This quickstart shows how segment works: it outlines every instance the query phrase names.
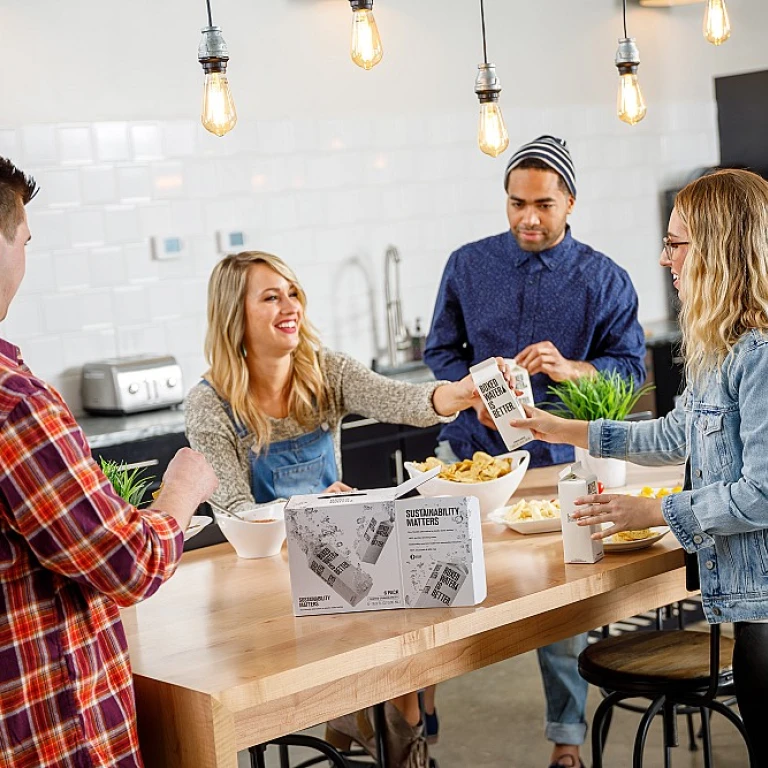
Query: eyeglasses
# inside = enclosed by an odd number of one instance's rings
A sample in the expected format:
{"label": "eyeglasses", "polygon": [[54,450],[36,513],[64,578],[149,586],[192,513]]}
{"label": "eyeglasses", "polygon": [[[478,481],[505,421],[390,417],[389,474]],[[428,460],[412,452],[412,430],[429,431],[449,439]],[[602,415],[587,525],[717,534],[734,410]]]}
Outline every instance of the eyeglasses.
{"label": "eyeglasses", "polygon": [[689,241],[671,241],[669,237],[665,236],[662,240],[663,249],[666,259],[671,261],[677,248],[681,246],[689,245]]}

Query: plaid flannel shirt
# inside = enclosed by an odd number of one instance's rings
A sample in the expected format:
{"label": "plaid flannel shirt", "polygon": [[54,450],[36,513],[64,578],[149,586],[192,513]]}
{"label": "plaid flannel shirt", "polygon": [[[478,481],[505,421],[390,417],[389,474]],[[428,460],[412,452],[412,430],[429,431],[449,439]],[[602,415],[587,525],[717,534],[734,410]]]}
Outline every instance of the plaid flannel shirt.
{"label": "plaid flannel shirt", "polygon": [[157,510],[140,511],[119,499],[91,457],[87,442],[60,396],[33,375],[22,362],[15,347],[0,339],[0,768],[90,768],[94,766],[134,768],[142,765],[138,744],[132,676],[118,606],[129,606],[151,595],[174,572],[182,553],[183,535],[174,518]]}

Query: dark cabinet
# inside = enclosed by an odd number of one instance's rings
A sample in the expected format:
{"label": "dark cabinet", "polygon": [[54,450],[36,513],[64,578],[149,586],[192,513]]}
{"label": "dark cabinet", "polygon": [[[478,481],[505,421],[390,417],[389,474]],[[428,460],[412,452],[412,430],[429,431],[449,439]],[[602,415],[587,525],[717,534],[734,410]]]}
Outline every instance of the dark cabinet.
{"label": "dark cabinet", "polygon": [[[183,433],[168,433],[147,438],[103,447],[96,447],[91,450],[92,455],[97,462],[102,458],[143,470],[145,476],[153,478],[145,493],[144,503],[149,504],[152,500],[152,493],[160,487],[162,477],[170,461],[180,448],[190,446]],[[214,521],[184,545],[184,550],[188,551],[223,542],[225,538]],[[207,504],[202,504],[196,514],[213,516]]]}
{"label": "dark cabinet", "polygon": [[344,483],[362,489],[394,486],[409,478],[404,467],[404,461],[420,461],[433,454],[441,425],[425,428],[419,428],[383,423],[357,416],[347,416],[342,423],[341,444]]}

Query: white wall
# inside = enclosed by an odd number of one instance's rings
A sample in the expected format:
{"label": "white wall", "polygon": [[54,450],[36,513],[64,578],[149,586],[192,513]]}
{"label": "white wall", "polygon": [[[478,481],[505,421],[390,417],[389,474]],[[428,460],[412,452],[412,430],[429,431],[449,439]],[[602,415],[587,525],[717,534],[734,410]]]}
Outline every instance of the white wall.
{"label": "white wall", "polygon": [[[77,10],[56,0],[22,3],[0,0],[5,60],[23,65],[0,71],[0,152],[38,176],[43,190],[28,210],[33,233],[27,277],[0,333],[20,345],[33,368],[59,386],[76,410],[79,367],[84,361],[115,354],[170,351],[182,361],[189,386],[201,371],[206,279],[216,258],[216,232],[245,231],[247,247],[274,250],[295,266],[310,294],[310,312],[328,343],[368,361],[374,353],[364,269],[374,287],[380,344],[384,341],[381,281],[384,249],[390,241],[402,249],[405,319],[429,318],[442,267],[450,251],[462,243],[504,229],[503,158],[487,159],[475,146],[477,104],[472,88],[481,50],[477,3],[464,0],[377,0],[375,10],[384,41],[385,60],[370,73],[357,69],[348,58],[349,8],[347,0],[262,0],[252,3],[213,0],[214,20],[221,25],[231,52],[230,74],[239,113],[238,127],[222,140],[205,133],[197,124],[202,75],[195,56],[206,3],[181,0],[114,2],[79,0]],[[611,0],[486,1],[490,54],[504,85],[502,101],[513,147],[545,131],[568,138],[577,168],[579,199],[572,222],[576,236],[607,252],[630,271],[641,298],[641,319],[664,317],[663,276],[655,263],[661,231],[659,191],[718,159],[712,75],[766,68],[768,59],[761,41],[768,24],[768,4],[754,0],[728,0],[735,34],[717,50],[701,37],[702,5],[660,11],[631,5],[629,23],[642,51],[641,79],[650,110],[645,121],[631,129],[615,119],[615,49],[620,30],[619,3]],[[179,236],[187,249],[178,261],[152,261],[149,237]]]}

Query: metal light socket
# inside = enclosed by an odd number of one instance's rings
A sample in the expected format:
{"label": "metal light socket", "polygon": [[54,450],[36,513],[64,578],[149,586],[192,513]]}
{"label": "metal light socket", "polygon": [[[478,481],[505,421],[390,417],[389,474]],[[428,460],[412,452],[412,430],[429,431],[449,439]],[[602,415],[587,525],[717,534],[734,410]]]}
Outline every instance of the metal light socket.
{"label": "metal light socket", "polygon": [[209,26],[202,29],[202,38],[199,45],[198,52],[198,59],[203,68],[206,73],[219,72],[225,72],[229,58],[228,48],[221,32],[221,28],[217,26]]}
{"label": "metal light socket", "polygon": [[364,10],[372,10],[373,4],[373,0],[350,0],[351,7],[353,11]]}
{"label": "metal light socket", "polygon": [[496,75],[495,64],[482,63],[478,65],[478,72],[475,83],[475,91],[481,104],[489,102],[494,102],[498,101],[501,90],[500,82]]}
{"label": "metal light socket", "polygon": [[640,62],[639,50],[636,44],[636,38],[620,38],[615,60],[615,64],[621,75],[636,73]]}

